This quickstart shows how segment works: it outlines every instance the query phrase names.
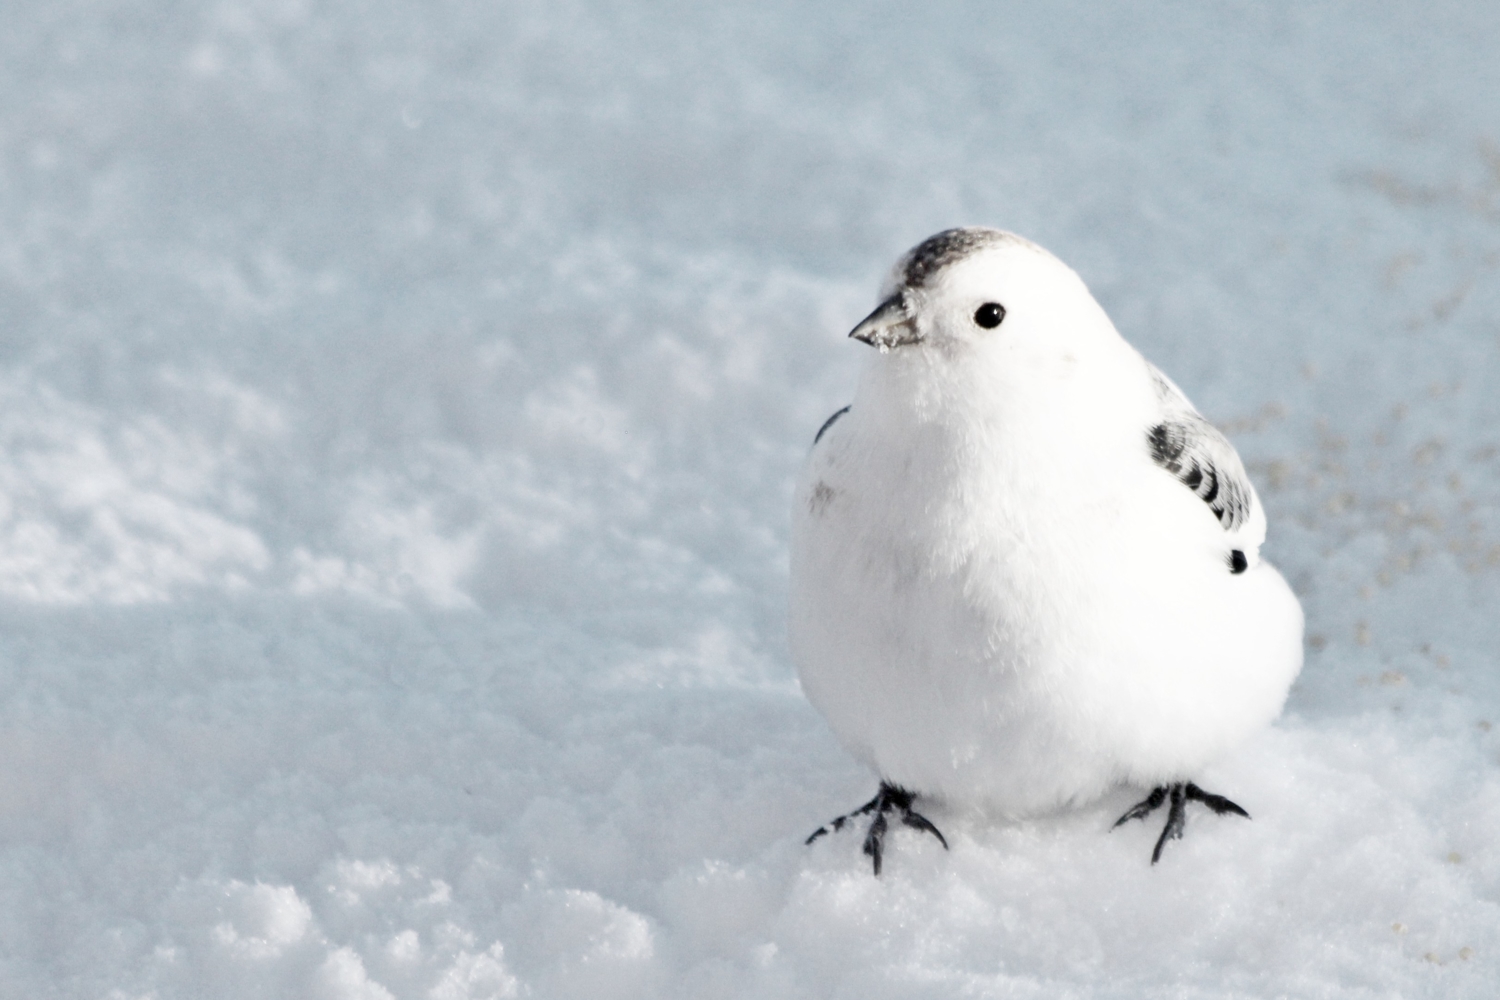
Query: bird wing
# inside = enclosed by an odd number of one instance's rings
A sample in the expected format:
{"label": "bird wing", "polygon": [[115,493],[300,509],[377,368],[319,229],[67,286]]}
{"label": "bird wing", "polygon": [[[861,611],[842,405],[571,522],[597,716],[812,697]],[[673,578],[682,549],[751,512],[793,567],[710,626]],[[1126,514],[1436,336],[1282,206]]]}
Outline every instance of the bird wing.
{"label": "bird wing", "polygon": [[834,413],[825,421],[816,434],[814,440],[814,446],[818,443],[831,426],[841,417],[850,411],[850,406],[846,405]]}
{"label": "bird wing", "polygon": [[1158,369],[1147,363],[1161,406],[1160,419],[1146,431],[1151,456],[1158,466],[1172,474],[1210,507],[1226,532],[1234,532],[1249,523],[1258,500],[1241,460],[1233,446],[1221,432],[1201,416],[1178,387]]}

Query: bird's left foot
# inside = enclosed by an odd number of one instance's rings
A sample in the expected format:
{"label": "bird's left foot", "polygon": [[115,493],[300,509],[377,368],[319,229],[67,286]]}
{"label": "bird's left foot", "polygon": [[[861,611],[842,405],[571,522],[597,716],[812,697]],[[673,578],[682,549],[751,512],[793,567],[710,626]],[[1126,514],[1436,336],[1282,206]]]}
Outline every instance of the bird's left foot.
{"label": "bird's left foot", "polygon": [[1191,782],[1155,787],[1148,797],[1135,805],[1118,819],[1111,829],[1118,827],[1133,819],[1143,819],[1157,809],[1169,798],[1170,802],[1167,822],[1155,845],[1152,855],[1152,864],[1158,863],[1168,839],[1182,839],[1185,826],[1185,807],[1187,801],[1198,801],[1206,805],[1217,814],[1234,813],[1249,819],[1249,814],[1242,807],[1225,797],[1204,791]]}
{"label": "bird's left foot", "polygon": [[929,820],[911,808],[917,794],[883,780],[876,796],[858,809],[837,818],[813,832],[804,843],[809,845],[832,830],[837,832],[848,822],[856,817],[874,813],[863,844],[863,853],[872,859],[874,875],[881,875],[884,841],[888,827],[887,814],[895,811],[905,825],[933,834],[947,851],[948,845],[944,836]]}

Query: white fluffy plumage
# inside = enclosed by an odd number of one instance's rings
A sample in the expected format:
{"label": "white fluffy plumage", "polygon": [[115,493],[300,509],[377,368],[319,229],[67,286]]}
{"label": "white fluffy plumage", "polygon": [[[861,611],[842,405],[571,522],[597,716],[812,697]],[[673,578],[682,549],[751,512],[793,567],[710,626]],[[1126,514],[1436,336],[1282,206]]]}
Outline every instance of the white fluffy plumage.
{"label": "white fluffy plumage", "polygon": [[902,257],[881,291],[882,305],[850,334],[872,344],[851,406],[823,427],[807,461],[793,507],[790,638],[805,692],[849,750],[895,787],[1004,815],[1022,816],[1085,803],[1117,785],[1162,786],[1185,782],[1275,718],[1302,663],[1303,612],[1281,575],[1258,555],[1267,528],[1261,504],[1233,447],[1121,336],[1077,275],[1045,250],[1008,232],[974,228],[941,232]]}

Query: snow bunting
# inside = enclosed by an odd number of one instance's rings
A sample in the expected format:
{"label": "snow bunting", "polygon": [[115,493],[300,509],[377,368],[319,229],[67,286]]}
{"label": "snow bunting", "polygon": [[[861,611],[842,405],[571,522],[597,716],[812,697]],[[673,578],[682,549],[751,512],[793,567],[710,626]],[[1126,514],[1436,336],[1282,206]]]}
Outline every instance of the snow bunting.
{"label": "snow bunting", "polygon": [[793,507],[790,638],[805,692],[849,750],[878,773],[881,789],[870,803],[814,832],[808,843],[857,816],[873,814],[863,846],[879,875],[888,815],[943,840],[937,828],[911,806],[926,796],[1018,817],[1084,804],[1122,783],[1153,789],[1115,825],[1170,804],[1152,859],[1183,832],[1186,802],[1200,801],[1218,813],[1245,811],[1224,797],[1204,792],[1190,779],[1277,716],[1302,662],[1303,612],[1285,580],[1258,552],[1267,530],[1263,508],[1231,443],[1199,414],[1177,386],[1125,342],[1077,274],[1039,246],[1012,234],[983,227],[940,232],[908,252],[889,274],[876,309],[849,334],[870,347],[853,401],[818,430]]}

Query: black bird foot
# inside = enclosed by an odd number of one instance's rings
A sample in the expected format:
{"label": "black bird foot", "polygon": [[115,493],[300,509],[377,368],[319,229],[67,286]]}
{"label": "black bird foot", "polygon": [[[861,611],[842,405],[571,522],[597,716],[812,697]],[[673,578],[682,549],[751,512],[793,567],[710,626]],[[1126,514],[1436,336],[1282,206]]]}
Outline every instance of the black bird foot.
{"label": "black bird foot", "polygon": [[1187,801],[1202,802],[1217,814],[1234,813],[1249,819],[1249,814],[1242,807],[1222,796],[1206,792],[1191,782],[1155,787],[1148,797],[1135,805],[1118,819],[1111,829],[1118,827],[1133,819],[1143,819],[1158,808],[1170,797],[1170,803],[1167,822],[1155,845],[1152,855],[1152,865],[1159,861],[1167,841],[1182,838],[1185,826],[1185,806]]}
{"label": "black bird foot", "polygon": [[887,814],[895,811],[906,826],[933,834],[947,851],[948,845],[944,836],[929,820],[911,808],[918,795],[888,782],[882,782],[877,795],[864,805],[850,813],[840,816],[813,832],[804,843],[809,845],[829,832],[841,830],[846,823],[857,817],[874,813],[863,844],[863,853],[872,859],[874,875],[881,875],[885,836],[888,828]]}

